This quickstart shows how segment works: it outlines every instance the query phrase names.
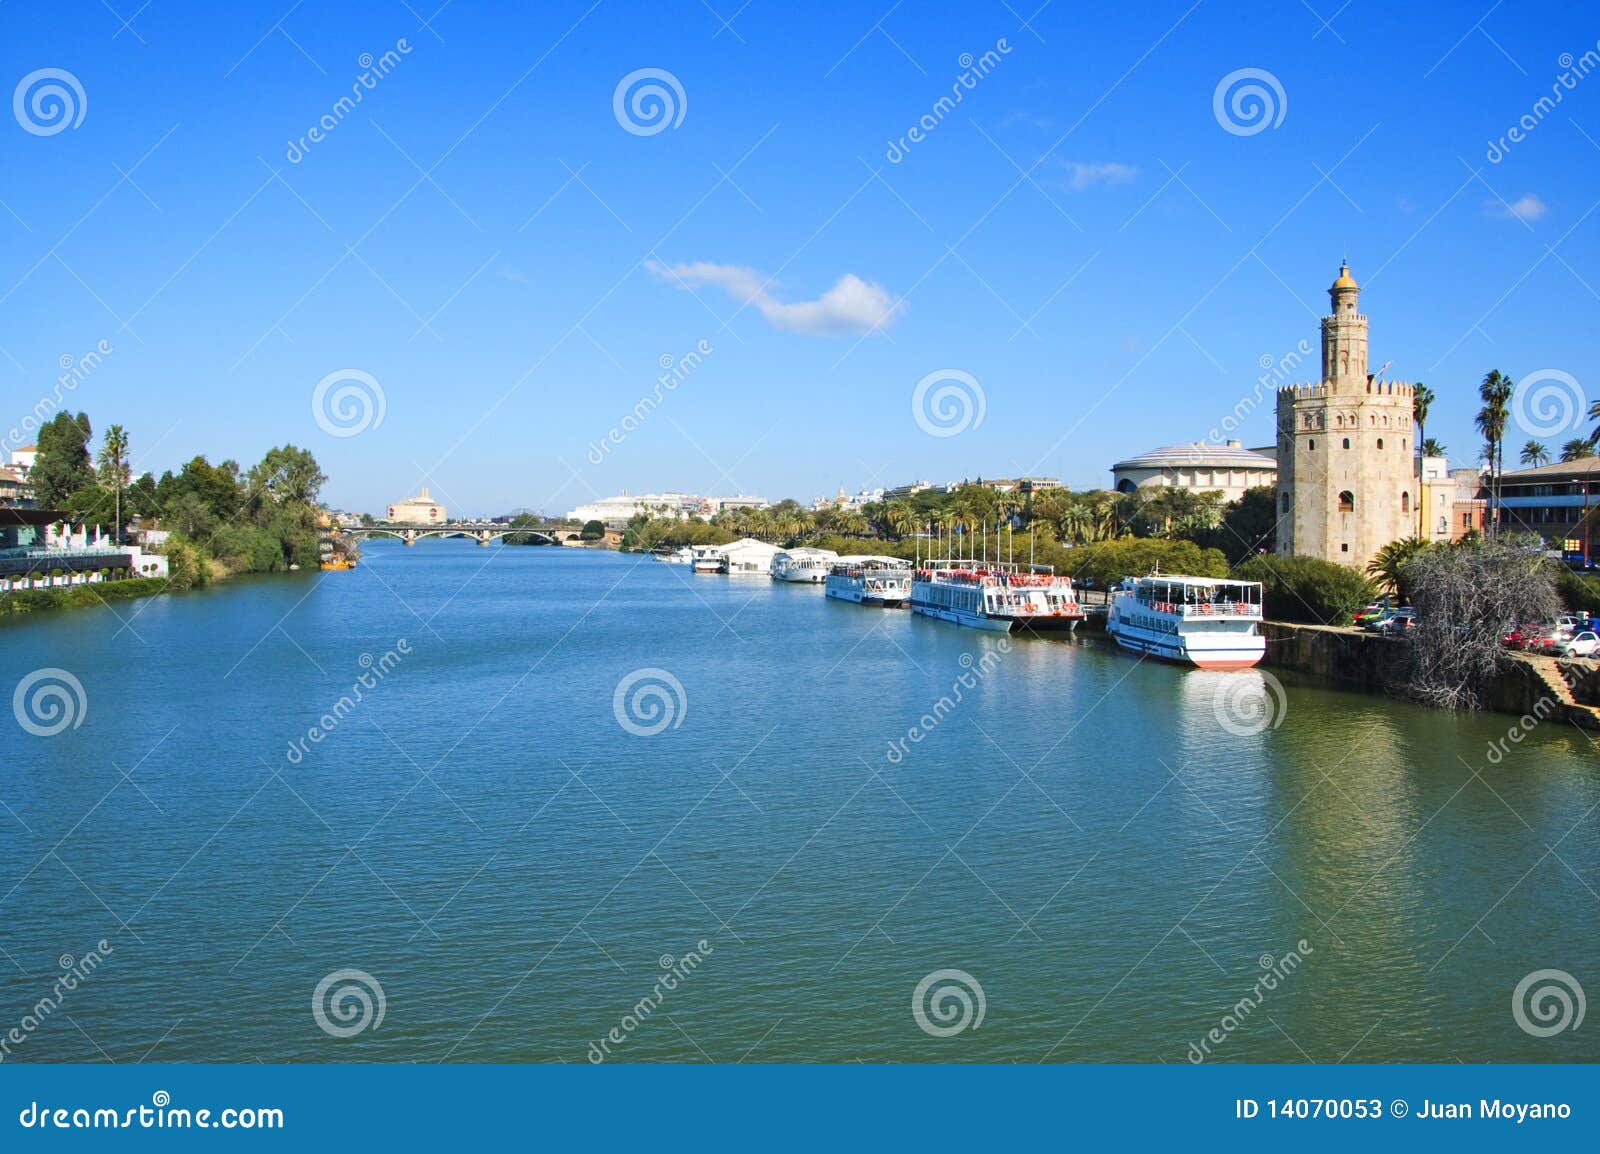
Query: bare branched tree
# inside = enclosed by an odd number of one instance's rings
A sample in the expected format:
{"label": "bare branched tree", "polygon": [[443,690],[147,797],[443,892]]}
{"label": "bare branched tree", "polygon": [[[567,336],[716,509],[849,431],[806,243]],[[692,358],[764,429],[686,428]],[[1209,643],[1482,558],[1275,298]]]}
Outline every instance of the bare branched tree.
{"label": "bare branched tree", "polygon": [[1551,620],[1560,610],[1551,563],[1542,555],[1537,537],[1509,536],[1490,540],[1429,549],[1410,560],[1404,568],[1418,622],[1408,634],[1409,660],[1399,692],[1423,703],[1454,710],[1483,708],[1490,683],[1508,658],[1501,638],[1516,624]]}

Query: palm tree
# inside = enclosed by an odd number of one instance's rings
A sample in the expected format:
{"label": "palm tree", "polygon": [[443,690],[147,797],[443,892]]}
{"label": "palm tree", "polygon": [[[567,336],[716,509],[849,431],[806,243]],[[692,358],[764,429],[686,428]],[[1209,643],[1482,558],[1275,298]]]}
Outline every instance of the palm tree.
{"label": "palm tree", "polygon": [[128,459],[129,440],[124,427],[119,424],[112,424],[106,429],[98,462],[102,483],[113,489],[116,495],[116,507],[114,529],[114,539],[120,542],[122,534],[120,511],[120,497],[130,478]]}
{"label": "palm tree", "polygon": [[1405,576],[1405,569],[1409,562],[1430,547],[1427,542],[1418,537],[1395,540],[1381,549],[1367,567],[1367,573],[1382,587],[1394,593],[1401,602],[1408,601],[1409,585]]}
{"label": "palm tree", "polygon": [[1413,389],[1413,417],[1421,440],[1426,446],[1425,425],[1431,405],[1435,399],[1433,391],[1422,383],[1417,381]]}
{"label": "palm tree", "polygon": [[1447,448],[1435,439],[1427,438],[1422,441],[1421,450],[1422,455],[1426,457],[1447,457]]}
{"label": "palm tree", "polygon": [[1483,405],[1474,422],[1488,444],[1491,479],[1491,506],[1494,516],[1490,523],[1491,532],[1497,524],[1499,515],[1499,480],[1503,473],[1503,445],[1505,432],[1509,417],[1509,403],[1514,387],[1511,379],[1498,370],[1491,370],[1484,378],[1479,391]]}
{"label": "palm tree", "polygon": [[1562,447],[1560,461],[1564,463],[1569,463],[1585,459],[1595,455],[1594,446],[1589,439],[1582,438],[1575,438],[1565,443]]}
{"label": "palm tree", "polygon": [[1542,442],[1535,440],[1529,440],[1522,449],[1520,455],[1520,463],[1528,467],[1537,467],[1548,463],[1551,458],[1547,448]]}

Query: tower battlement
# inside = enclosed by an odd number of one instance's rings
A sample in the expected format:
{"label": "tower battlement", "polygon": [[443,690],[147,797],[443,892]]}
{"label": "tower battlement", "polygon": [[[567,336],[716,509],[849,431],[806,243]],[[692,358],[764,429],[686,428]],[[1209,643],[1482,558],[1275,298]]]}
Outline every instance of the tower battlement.
{"label": "tower battlement", "polygon": [[1415,387],[1412,383],[1386,380],[1372,380],[1365,383],[1360,392],[1340,390],[1340,382],[1328,381],[1317,383],[1301,383],[1279,386],[1277,392],[1280,397],[1291,397],[1295,399],[1311,399],[1320,397],[1339,396],[1343,397],[1361,395],[1391,395],[1399,397],[1413,397]]}

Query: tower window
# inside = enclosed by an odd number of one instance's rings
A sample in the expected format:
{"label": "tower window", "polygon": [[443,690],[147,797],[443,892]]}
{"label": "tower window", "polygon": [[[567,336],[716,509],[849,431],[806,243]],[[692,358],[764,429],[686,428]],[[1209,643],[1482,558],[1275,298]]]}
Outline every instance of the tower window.
{"label": "tower window", "polygon": [[1341,543],[1341,552],[1349,553],[1349,547],[1348,543]]}
{"label": "tower window", "polygon": [[1310,438],[1312,439],[1308,439],[1308,449],[1314,451],[1316,446],[1315,438]]}
{"label": "tower window", "polygon": [[1409,492],[1403,492],[1401,500],[1401,509],[1404,514],[1410,512],[1410,503]]}
{"label": "tower window", "polygon": [[1341,512],[1353,512],[1355,508],[1355,502],[1353,493],[1347,490],[1339,492],[1338,499],[1338,510]]}
{"label": "tower window", "polygon": [[1286,513],[1290,511],[1291,499],[1289,491],[1284,491],[1281,495],[1281,506],[1282,512]]}
{"label": "tower window", "polygon": [[1349,438],[1344,438],[1342,442],[1342,446],[1345,450],[1350,448],[1350,442]]}
{"label": "tower window", "polygon": [[1384,447],[1384,442],[1383,438],[1379,437],[1376,442],[1376,447],[1381,451]]}

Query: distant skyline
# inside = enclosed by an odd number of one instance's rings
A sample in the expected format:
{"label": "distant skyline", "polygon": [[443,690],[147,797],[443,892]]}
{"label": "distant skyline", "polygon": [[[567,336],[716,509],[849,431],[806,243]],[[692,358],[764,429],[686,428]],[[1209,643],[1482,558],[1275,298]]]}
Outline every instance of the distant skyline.
{"label": "distant skyline", "polygon": [[[48,398],[130,430],[135,468],[159,473],[201,453],[250,465],[275,443],[309,447],[326,469],[330,505],[373,513],[425,486],[456,515],[566,509],[626,490],[812,498],[923,479],[1046,473],[1076,488],[1110,486],[1110,464],[1155,446],[1218,438],[1273,443],[1272,385],[1313,379],[1326,289],[1347,257],[1372,325],[1372,363],[1437,394],[1427,428],[1460,467],[1476,462],[1476,384],[1489,369],[1545,377],[1548,403],[1508,430],[1508,467],[1528,438],[1558,447],[1590,428],[1580,414],[1600,392],[1595,320],[1600,279],[1600,14],[1573,6],[1437,5],[1424,12],[1366,4],[1160,3],[1083,12],[1062,4],[839,4],[818,15],[774,3],[571,3],[497,9],[207,4],[162,0],[133,12],[0,5],[0,81],[14,97],[0,127],[0,434]],[[56,379],[101,347],[98,363],[63,390]]]}

